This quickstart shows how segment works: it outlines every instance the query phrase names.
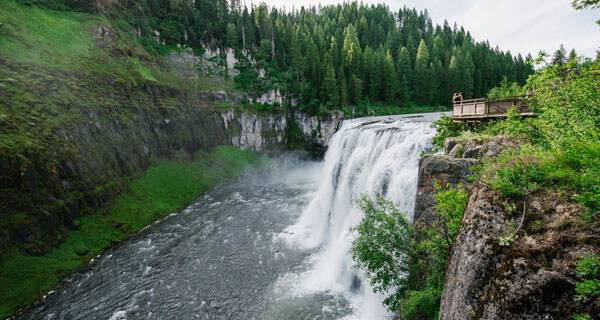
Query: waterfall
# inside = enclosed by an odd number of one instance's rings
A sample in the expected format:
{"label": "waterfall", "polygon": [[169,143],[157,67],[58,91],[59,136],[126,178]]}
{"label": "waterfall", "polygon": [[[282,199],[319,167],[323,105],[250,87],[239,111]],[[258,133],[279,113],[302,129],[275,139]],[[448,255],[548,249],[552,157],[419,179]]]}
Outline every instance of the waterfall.
{"label": "waterfall", "polygon": [[363,214],[357,209],[356,200],[363,194],[375,195],[379,194],[393,201],[400,210],[412,218],[418,175],[418,162],[421,152],[429,147],[432,138],[435,133],[429,118],[413,119],[399,117],[389,118],[366,118],[344,121],[340,130],[333,136],[325,157],[325,162],[318,191],[295,224],[287,228],[281,236],[289,243],[305,249],[313,249],[317,252],[311,258],[309,270],[301,275],[296,282],[298,291],[311,292],[330,292],[344,295],[351,303],[354,310],[351,319],[383,319],[388,315],[382,303],[383,298],[372,291],[363,273],[355,267],[350,252],[355,233],[352,228],[360,222]]}

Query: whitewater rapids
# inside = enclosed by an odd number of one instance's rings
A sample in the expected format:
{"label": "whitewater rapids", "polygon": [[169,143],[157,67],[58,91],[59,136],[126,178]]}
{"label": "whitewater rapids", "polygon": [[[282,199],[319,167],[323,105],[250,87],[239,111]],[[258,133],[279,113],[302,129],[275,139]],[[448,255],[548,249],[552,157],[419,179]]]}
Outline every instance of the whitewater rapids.
{"label": "whitewater rapids", "polygon": [[399,209],[411,217],[415,198],[419,154],[428,148],[434,132],[430,124],[437,114],[416,117],[366,118],[346,121],[331,140],[324,161],[311,161],[297,154],[284,153],[272,156],[265,165],[236,180],[230,181],[210,191],[182,211],[173,214],[97,258],[85,272],[75,274],[47,297],[45,301],[20,319],[70,320],[87,319],[131,320],[136,319],[283,320],[349,319],[376,320],[390,317],[382,304],[382,297],[372,291],[364,275],[356,269],[350,255],[350,249],[355,235],[351,229],[361,220],[361,212],[356,209],[355,201],[362,194],[380,194],[396,203]]}

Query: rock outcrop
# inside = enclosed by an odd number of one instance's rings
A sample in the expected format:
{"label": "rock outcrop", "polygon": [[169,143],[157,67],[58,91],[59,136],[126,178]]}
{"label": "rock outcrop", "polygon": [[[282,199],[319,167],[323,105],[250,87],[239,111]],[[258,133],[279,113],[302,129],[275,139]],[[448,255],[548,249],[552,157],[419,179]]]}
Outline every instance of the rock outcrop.
{"label": "rock outcrop", "polygon": [[[55,134],[57,144],[54,159],[41,158],[27,167],[19,167],[7,161],[1,162],[2,182],[12,189],[0,194],[0,218],[3,222],[0,234],[0,253],[14,243],[24,244],[29,252],[35,254],[44,252],[58,242],[61,228],[72,227],[72,221],[83,214],[95,211],[123,189],[126,184],[126,177],[138,174],[158,159],[180,156],[192,156],[197,150],[205,150],[221,144],[259,151],[282,147],[287,141],[289,124],[293,122],[302,129],[300,134],[307,145],[318,144],[326,145],[344,117],[336,112],[327,117],[313,117],[302,114],[261,114],[236,110],[222,110],[212,105],[224,101],[231,103],[227,94],[203,92],[194,97],[177,95],[176,105],[172,104],[174,92],[164,92],[148,87],[152,92],[129,97],[123,104],[134,102],[145,107],[107,112],[92,110],[84,113],[68,128],[58,130]],[[26,216],[20,212],[30,212]]]}
{"label": "rock outcrop", "polygon": [[419,165],[419,175],[413,222],[417,229],[421,228],[423,224],[428,225],[433,217],[434,195],[436,186],[444,187],[449,184],[454,187],[459,184],[465,184],[467,178],[470,173],[470,167],[478,162],[476,159],[468,159],[456,158],[446,155],[427,155],[421,158]]}
{"label": "rock outcrop", "polygon": [[228,132],[229,138],[229,144],[236,146],[243,149],[248,149],[259,151],[266,149],[272,146],[280,145],[286,143],[286,134],[291,122],[294,121],[293,126],[299,128],[300,138],[305,141],[308,145],[317,145],[323,147],[327,147],[329,141],[340,125],[343,118],[343,113],[339,112],[332,112],[327,116],[313,116],[302,113],[285,114],[287,113],[272,113],[264,114],[244,112],[235,109],[231,109],[221,114],[225,128]]}
{"label": "rock outcrop", "polygon": [[515,148],[522,141],[500,136],[485,140],[467,139],[447,139],[444,148],[446,155],[435,155],[423,157],[421,164],[414,222],[418,231],[433,218],[433,187],[434,183],[455,185],[461,183],[468,189],[470,196],[449,261],[440,310],[440,320],[480,319],[571,319],[574,314],[588,314],[597,320],[600,314],[600,299],[584,299],[576,297],[574,288],[578,279],[575,272],[575,265],[578,258],[591,253],[599,254],[600,243],[598,234],[587,224],[599,225],[598,217],[593,221],[584,222],[581,217],[582,207],[573,203],[569,194],[546,189],[528,195],[522,199],[505,199],[481,182],[466,183],[469,167],[479,159],[496,156],[508,148]]}
{"label": "rock outcrop", "polygon": [[578,299],[575,294],[575,284],[578,280],[575,271],[575,265],[578,258],[591,253],[599,253],[599,242],[588,228],[581,225],[580,215],[582,208],[570,202],[566,195],[555,192],[542,192],[530,195],[512,208],[499,195],[482,184],[471,187],[471,194],[450,259],[440,311],[440,319],[570,319],[574,314],[583,313],[600,316],[600,306],[598,302],[590,303],[588,299]]}

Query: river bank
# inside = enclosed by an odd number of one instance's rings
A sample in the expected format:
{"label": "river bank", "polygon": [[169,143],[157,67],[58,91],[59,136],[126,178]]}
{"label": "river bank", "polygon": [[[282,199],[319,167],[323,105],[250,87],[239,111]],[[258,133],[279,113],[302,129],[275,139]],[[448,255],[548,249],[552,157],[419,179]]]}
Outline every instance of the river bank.
{"label": "river bank", "polygon": [[73,225],[61,233],[62,243],[44,255],[35,256],[26,254],[15,248],[4,254],[0,263],[0,273],[4,283],[0,289],[0,318],[4,318],[14,313],[17,308],[29,305],[57,286],[63,277],[86,266],[91,259],[107,249],[135,234],[149,224],[187,205],[205,191],[243,173],[247,169],[258,164],[263,156],[251,151],[243,151],[233,147],[220,146],[208,152],[197,152],[192,159],[177,159],[160,161],[140,176],[131,180],[125,190],[96,213],[83,216],[73,221]]}

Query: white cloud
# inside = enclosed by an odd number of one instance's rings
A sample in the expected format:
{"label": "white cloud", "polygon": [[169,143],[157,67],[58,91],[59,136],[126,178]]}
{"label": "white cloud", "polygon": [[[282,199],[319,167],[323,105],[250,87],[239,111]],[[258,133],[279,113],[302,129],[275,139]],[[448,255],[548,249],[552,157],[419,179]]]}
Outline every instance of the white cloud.
{"label": "white cloud", "polygon": [[[489,40],[492,45],[497,45],[503,50],[509,50],[513,53],[534,54],[541,50],[552,52],[562,43],[567,49],[574,48],[580,53],[589,56],[594,56],[596,51],[600,46],[600,29],[595,21],[600,18],[600,10],[576,11],[570,5],[570,0],[415,0],[363,0],[368,4],[384,2],[395,11],[405,5],[409,7],[415,7],[420,10],[427,9],[434,23],[441,24],[446,18],[451,24],[455,22],[471,32],[476,40]],[[342,0],[264,0],[267,4],[288,9],[311,5],[344,3]]]}

